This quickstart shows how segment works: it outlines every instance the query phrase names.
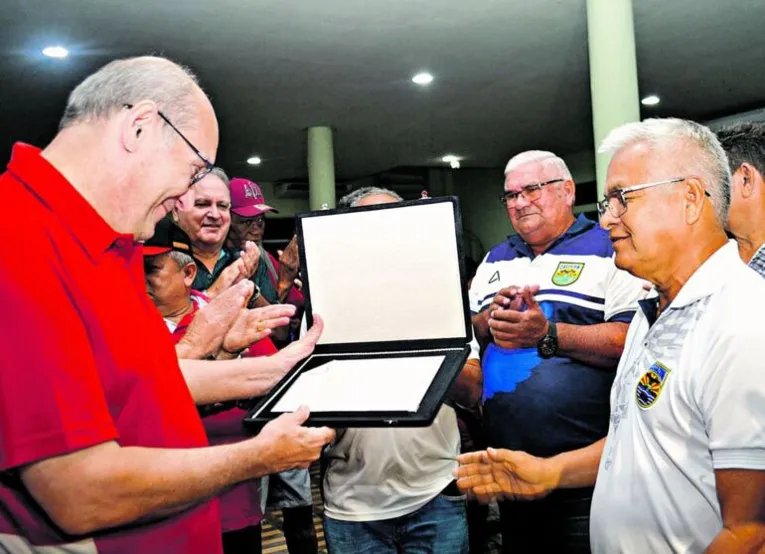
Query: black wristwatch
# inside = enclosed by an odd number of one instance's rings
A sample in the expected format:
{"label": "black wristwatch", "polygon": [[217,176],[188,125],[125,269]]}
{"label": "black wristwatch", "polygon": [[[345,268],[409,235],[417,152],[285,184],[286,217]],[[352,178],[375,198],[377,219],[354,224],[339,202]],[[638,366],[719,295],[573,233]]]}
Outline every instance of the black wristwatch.
{"label": "black wristwatch", "polygon": [[547,334],[538,341],[537,348],[539,356],[544,359],[548,359],[553,357],[556,355],[558,348],[558,340],[557,327],[555,322],[549,321],[549,328]]}

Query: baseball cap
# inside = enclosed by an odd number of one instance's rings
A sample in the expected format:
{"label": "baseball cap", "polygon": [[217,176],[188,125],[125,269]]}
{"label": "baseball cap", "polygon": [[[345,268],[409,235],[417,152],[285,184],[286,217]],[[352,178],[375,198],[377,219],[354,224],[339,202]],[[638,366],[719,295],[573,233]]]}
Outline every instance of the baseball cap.
{"label": "baseball cap", "polygon": [[144,256],[152,256],[166,253],[172,250],[192,255],[191,242],[189,236],[169,218],[165,217],[156,224],[154,235],[149,239],[144,242],[143,252]]}
{"label": "baseball cap", "polygon": [[230,181],[231,207],[231,211],[237,215],[243,217],[254,217],[270,211],[278,214],[278,210],[264,203],[264,197],[260,186],[255,182],[242,178],[232,178]]}

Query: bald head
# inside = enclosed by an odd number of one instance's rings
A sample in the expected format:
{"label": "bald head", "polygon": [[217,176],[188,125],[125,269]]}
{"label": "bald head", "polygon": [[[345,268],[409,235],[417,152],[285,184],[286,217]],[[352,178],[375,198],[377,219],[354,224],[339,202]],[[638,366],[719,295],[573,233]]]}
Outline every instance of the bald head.
{"label": "bald head", "polygon": [[87,78],[73,90],[69,97],[65,111],[60,123],[61,129],[77,123],[107,118],[127,105],[133,105],[146,100],[154,102],[177,126],[182,127],[194,124],[200,116],[200,110],[212,112],[212,107],[199,86],[196,76],[187,68],[161,57],[146,56],[117,60],[109,63]]}

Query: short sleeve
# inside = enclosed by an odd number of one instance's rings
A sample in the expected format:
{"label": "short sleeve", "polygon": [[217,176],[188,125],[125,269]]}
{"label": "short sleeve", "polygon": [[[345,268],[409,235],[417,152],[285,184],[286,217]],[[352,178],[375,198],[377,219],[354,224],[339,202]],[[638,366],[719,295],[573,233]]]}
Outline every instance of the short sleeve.
{"label": "short sleeve", "polygon": [[[714,469],[742,469],[765,470],[765,342],[758,327],[742,320],[733,321],[725,317],[726,321],[718,321],[714,323],[718,330],[708,348],[699,348],[697,366],[700,370],[695,377],[695,393],[707,433]],[[765,302],[759,302],[761,309],[765,309]],[[726,323],[732,327],[725,328]]]}
{"label": "short sleeve", "polygon": [[605,299],[605,310],[604,319],[608,322],[619,322],[630,323],[638,307],[637,301],[646,296],[648,292],[644,287],[645,281],[635,277],[626,271],[618,269],[612,261],[607,280]]}
{"label": "short sleeve", "polygon": [[485,304],[486,295],[494,296],[491,292],[487,292],[491,271],[490,265],[487,261],[489,255],[487,254],[477,269],[469,290],[469,301],[471,313],[476,314],[480,312]]}
{"label": "short sleeve", "polygon": [[86,327],[73,300],[75,294],[66,287],[62,272],[53,254],[47,258],[39,252],[32,256],[33,263],[14,252],[0,267],[0,303],[3,313],[3,323],[0,335],[0,471],[85,448],[117,438],[118,434],[108,408]]}

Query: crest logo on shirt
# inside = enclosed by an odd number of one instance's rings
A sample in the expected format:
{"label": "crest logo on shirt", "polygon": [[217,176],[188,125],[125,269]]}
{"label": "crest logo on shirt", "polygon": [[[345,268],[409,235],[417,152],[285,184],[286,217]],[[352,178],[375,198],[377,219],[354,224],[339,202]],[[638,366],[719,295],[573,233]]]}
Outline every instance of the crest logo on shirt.
{"label": "crest logo on shirt", "polygon": [[577,281],[582,272],[585,265],[584,263],[566,262],[560,262],[557,267],[552,277],[553,284],[560,286],[567,286],[572,284]]}
{"label": "crest logo on shirt", "polygon": [[651,366],[647,372],[643,374],[637,384],[635,393],[638,406],[643,409],[647,409],[653,406],[657,400],[671,371],[667,368],[657,361]]}

